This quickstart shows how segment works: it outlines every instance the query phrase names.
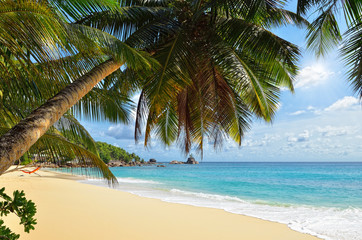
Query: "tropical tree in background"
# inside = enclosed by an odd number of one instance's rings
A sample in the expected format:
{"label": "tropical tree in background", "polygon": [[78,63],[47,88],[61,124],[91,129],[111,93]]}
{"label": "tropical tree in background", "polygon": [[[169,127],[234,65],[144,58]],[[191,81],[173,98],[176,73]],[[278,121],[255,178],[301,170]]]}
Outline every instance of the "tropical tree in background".
{"label": "tropical tree in background", "polygon": [[113,75],[120,79],[120,87],[125,82],[138,82],[141,93],[138,105],[135,136],[137,140],[141,132],[141,128],[145,124],[145,146],[150,142],[152,132],[168,146],[176,141],[187,154],[195,143],[198,150],[202,152],[204,143],[211,141],[215,147],[220,146],[224,138],[229,136],[240,144],[253,115],[270,122],[277,110],[280,87],[286,87],[293,92],[293,80],[297,72],[297,63],[299,51],[296,46],[272,33],[269,29],[280,25],[295,24],[302,26],[308,24],[304,19],[291,12],[282,9],[284,2],[259,0],[227,1],[214,0],[206,1],[164,1],[123,1],[122,11],[105,11],[75,21],[80,24],[84,24],[107,32],[123,40],[130,46],[147,51],[163,66],[149,75],[130,69],[116,71]]}
{"label": "tropical tree in background", "polygon": [[[99,1],[95,0],[83,1],[16,1],[2,0],[0,4],[0,42],[0,60],[2,81],[0,91],[2,98],[2,113],[9,113],[8,118],[15,112],[22,110],[14,108],[14,102],[30,102],[24,106],[37,107],[39,95],[43,101],[60,92],[56,96],[39,108],[1,137],[0,144],[0,174],[4,172],[12,163],[20,157],[72,106],[87,93],[105,77],[125,63],[132,68],[150,66],[151,60],[144,54],[136,51],[112,36],[98,30],[83,26],[69,24],[69,20],[105,9],[111,10],[117,6],[113,1]],[[125,102],[119,96],[112,98],[112,94],[106,86],[99,85],[87,97],[82,100],[74,111],[85,116],[95,119],[106,119],[116,121],[127,120],[126,109],[120,106]],[[108,177],[102,171],[104,177]]]}
{"label": "tropical tree in background", "polygon": [[[340,53],[344,59],[348,67],[348,79],[353,87],[354,91],[358,94],[360,99],[362,99],[362,18],[362,1],[356,0],[316,0],[310,1],[302,0],[298,0],[297,10],[298,15],[304,16],[312,11],[316,11],[317,18],[312,22],[307,35],[307,46],[315,51],[317,56],[323,55],[331,49],[341,44]],[[343,14],[348,30],[343,34],[341,34],[337,19],[340,14]],[[344,39],[342,38],[344,34]]]}

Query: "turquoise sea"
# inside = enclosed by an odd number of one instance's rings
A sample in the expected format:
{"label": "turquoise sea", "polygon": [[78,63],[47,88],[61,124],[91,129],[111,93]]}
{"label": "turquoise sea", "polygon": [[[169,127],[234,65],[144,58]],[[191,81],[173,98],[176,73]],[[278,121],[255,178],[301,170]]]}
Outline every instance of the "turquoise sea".
{"label": "turquoise sea", "polygon": [[[110,168],[119,181],[118,189],[143,196],[161,199],[168,202],[172,202],[223,209],[230,212],[247,215],[283,223],[295,230],[315,235],[328,240],[362,240],[362,163],[279,163],[225,162],[215,163],[203,162],[198,165],[171,165],[166,163],[164,168],[153,166]],[[104,181],[96,179],[87,179],[85,183],[107,186]]]}

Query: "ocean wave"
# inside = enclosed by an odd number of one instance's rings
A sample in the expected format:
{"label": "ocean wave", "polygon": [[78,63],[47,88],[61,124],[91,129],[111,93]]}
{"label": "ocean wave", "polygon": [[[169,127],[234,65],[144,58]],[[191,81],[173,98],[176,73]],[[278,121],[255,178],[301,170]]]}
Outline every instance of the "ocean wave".
{"label": "ocean wave", "polygon": [[[117,178],[118,183],[122,183],[139,184],[156,184],[154,185],[163,184],[161,183],[156,181],[150,180],[139,179],[133,178]],[[102,184],[106,184],[106,180],[102,179],[86,179],[88,180],[83,180],[79,182],[87,183],[87,182],[92,184],[97,183]]]}
{"label": "ocean wave", "polygon": [[141,184],[162,184],[162,183],[155,181],[151,180],[147,180],[131,178],[117,178],[117,181],[120,183],[124,183]]}
{"label": "ocean wave", "polygon": [[209,199],[213,200],[224,201],[222,200],[229,201],[233,201],[237,202],[246,203],[245,201],[237,197],[234,197],[225,195],[211,194],[199,192],[195,192],[185,191],[178,189],[171,189],[170,191],[171,193],[182,194],[188,196],[192,196],[196,197]]}
{"label": "ocean wave", "polygon": [[292,229],[304,233],[310,234],[326,240],[362,240],[362,209],[358,208],[347,208],[343,209],[339,208],[298,205],[269,202],[262,200],[247,200],[232,196],[206,193],[200,192],[187,191],[175,188],[169,189],[152,186],[152,184],[162,184],[158,182],[148,180],[129,178],[118,178],[118,182],[126,184],[119,186],[119,190],[126,191],[140,196],[154,198],[169,202],[185,204],[202,207],[206,207],[222,209],[228,212],[255,217],[266,220],[282,223],[287,225]]}

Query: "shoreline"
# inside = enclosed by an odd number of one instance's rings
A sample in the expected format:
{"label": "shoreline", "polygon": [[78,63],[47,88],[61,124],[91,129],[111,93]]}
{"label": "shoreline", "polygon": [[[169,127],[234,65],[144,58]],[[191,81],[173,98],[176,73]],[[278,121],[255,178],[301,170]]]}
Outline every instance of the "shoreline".
{"label": "shoreline", "polygon": [[63,173],[39,170],[40,177],[16,172],[0,176],[1,185],[6,187],[6,193],[10,194],[14,190],[24,190],[27,198],[34,201],[38,210],[36,216],[38,223],[30,234],[25,234],[17,223],[18,219],[12,216],[5,218],[5,224],[17,233],[20,233],[22,239],[124,239],[214,239],[287,240],[316,240],[320,238],[292,230],[287,225],[253,217],[231,213],[220,209],[201,207],[169,202],[140,196],[119,190],[77,182],[86,178]]}

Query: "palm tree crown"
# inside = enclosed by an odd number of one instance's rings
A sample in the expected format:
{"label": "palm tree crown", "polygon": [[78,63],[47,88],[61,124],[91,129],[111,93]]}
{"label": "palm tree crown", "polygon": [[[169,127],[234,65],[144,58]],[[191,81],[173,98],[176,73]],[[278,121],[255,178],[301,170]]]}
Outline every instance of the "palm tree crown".
{"label": "palm tree crown", "polygon": [[271,121],[278,107],[279,88],[285,87],[293,91],[293,80],[296,74],[299,51],[296,46],[268,31],[271,27],[293,23],[300,26],[308,23],[297,15],[282,9],[283,1],[250,0],[246,1],[222,1],[218,0],[200,1],[165,0],[163,1],[123,1],[120,11],[100,13],[75,21],[79,24],[85,24],[106,31],[123,40],[130,46],[148,51],[163,66],[151,74],[146,74],[128,69],[115,73],[125,81],[138,82],[142,91],[137,110],[136,131],[136,140],[141,133],[141,127],[145,124],[145,145],[150,141],[151,131],[167,145],[177,141],[185,152],[189,152],[194,142],[202,153],[204,143],[211,141],[215,147],[220,146],[224,138],[229,136],[240,144],[245,132],[249,127],[252,115]]}

